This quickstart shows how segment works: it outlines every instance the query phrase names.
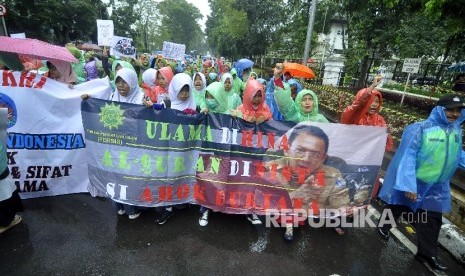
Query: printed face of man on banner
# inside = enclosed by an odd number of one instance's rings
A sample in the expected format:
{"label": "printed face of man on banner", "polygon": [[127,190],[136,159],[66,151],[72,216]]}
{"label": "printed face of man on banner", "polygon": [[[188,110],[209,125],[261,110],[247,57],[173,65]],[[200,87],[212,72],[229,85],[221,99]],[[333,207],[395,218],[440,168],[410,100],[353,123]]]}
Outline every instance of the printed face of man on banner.
{"label": "printed face of man on banner", "polygon": [[320,129],[315,127],[311,128],[310,126],[300,126],[295,128],[294,128],[289,138],[289,142],[290,148],[289,147],[290,166],[294,168],[300,167],[309,169],[311,174],[321,168],[326,158],[326,153],[328,146],[328,136]]}
{"label": "printed face of man on banner", "polygon": [[277,185],[283,186],[288,189],[290,199],[293,204],[294,208],[312,208],[316,214],[321,209],[333,208],[336,209],[349,204],[349,196],[347,187],[340,171],[333,167],[325,165],[329,143],[329,139],[327,135],[321,128],[311,125],[304,124],[296,126],[287,133],[289,142],[289,150],[284,152],[284,156],[276,160],[270,161],[267,166],[270,170],[275,170],[277,175]]}

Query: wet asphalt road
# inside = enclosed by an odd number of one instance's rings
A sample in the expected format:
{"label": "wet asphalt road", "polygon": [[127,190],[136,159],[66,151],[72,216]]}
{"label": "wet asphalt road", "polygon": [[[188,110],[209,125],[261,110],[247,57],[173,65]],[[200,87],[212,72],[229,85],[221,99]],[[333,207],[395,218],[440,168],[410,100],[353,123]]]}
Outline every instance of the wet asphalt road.
{"label": "wet asphalt road", "polygon": [[[228,275],[421,275],[433,275],[426,267],[413,259],[413,254],[402,244],[394,238],[385,243],[372,228],[358,228],[348,229],[343,237],[337,236],[332,229],[314,229],[307,225],[298,229],[293,244],[283,240],[283,229],[276,228],[254,227],[241,215],[212,214],[208,226],[204,228],[198,226],[198,206],[176,211],[175,215],[164,225],[160,226],[154,223],[155,214],[154,210],[147,210],[136,220],[131,221],[125,216],[117,216],[106,199],[93,198],[87,193],[23,200],[25,211],[22,215],[24,222],[0,236],[0,275]],[[447,275],[465,275],[465,269],[446,253],[441,250],[441,258],[450,269]]]}

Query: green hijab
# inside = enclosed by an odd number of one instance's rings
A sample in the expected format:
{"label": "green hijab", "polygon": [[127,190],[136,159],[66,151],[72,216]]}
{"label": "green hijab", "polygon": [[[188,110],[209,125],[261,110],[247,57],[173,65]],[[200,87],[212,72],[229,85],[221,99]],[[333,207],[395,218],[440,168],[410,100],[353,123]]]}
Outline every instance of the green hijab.
{"label": "green hijab", "polygon": [[[316,122],[327,121],[326,119],[323,120],[321,117],[325,118],[321,114],[318,113],[318,108],[319,104],[317,95],[311,90],[305,89],[299,92],[296,97],[295,102],[297,109],[299,112],[301,116],[298,117],[305,118],[304,121],[312,121]],[[310,95],[313,99],[314,103],[314,107],[310,113],[306,113],[302,111],[302,105],[301,107],[302,98],[306,95]]]}
{"label": "green hijab", "polygon": [[[210,112],[218,113],[229,114],[228,105],[227,106],[228,101],[227,96],[224,91],[222,82],[214,82],[207,86],[206,91],[207,92],[213,96],[217,103],[215,107],[207,106]],[[204,99],[207,104],[208,100],[206,97],[206,93],[205,92]]]}
{"label": "green hijab", "polygon": [[133,70],[135,72],[136,72],[133,66],[128,62],[120,60],[115,60],[112,64],[112,72],[111,70],[112,75],[112,79],[114,79],[116,75],[116,68],[119,63],[123,68],[127,68]]}

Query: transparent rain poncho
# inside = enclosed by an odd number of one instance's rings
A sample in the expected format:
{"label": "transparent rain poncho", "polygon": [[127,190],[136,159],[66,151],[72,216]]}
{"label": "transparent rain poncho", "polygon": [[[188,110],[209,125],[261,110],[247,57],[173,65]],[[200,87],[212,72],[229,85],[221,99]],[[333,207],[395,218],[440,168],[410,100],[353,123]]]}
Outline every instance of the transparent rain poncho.
{"label": "transparent rain poncho", "polygon": [[[465,154],[462,148],[462,130],[460,125],[465,119],[465,110],[463,109],[460,117],[452,124],[447,121],[443,106],[437,106],[432,111],[427,120],[408,125],[404,131],[400,145],[388,168],[379,197],[389,204],[404,205],[410,207],[414,212],[418,209],[440,212],[449,212],[451,208],[450,180],[459,166],[464,168],[465,162]],[[417,193],[417,200],[413,201],[405,197],[405,192]]]}

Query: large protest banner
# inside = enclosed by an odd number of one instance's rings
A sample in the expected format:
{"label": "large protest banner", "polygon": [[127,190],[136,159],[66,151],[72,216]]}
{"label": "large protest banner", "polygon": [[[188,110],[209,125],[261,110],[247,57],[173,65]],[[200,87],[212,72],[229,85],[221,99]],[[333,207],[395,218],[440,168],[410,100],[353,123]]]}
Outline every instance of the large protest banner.
{"label": "large protest banner", "polygon": [[87,146],[91,195],[97,196],[110,196],[114,201],[141,206],[162,206],[189,202],[205,206],[214,210],[229,213],[248,213],[253,212],[261,214],[273,209],[310,209],[318,214],[321,209],[341,209],[365,206],[369,202],[382,160],[387,136],[385,128],[334,124],[281,122],[273,121],[256,125],[223,114],[191,115],[168,109],[157,111],[140,106],[92,99],[82,103],[82,114]]}
{"label": "large protest banner", "polygon": [[97,80],[78,85],[73,89],[69,89],[67,85],[33,73],[25,73],[0,70],[0,107],[8,108],[7,127],[8,165],[13,178],[22,198],[30,198],[83,192],[87,192],[88,179],[84,137],[80,112],[81,94],[86,93],[103,97],[111,91],[108,79]]}

